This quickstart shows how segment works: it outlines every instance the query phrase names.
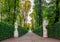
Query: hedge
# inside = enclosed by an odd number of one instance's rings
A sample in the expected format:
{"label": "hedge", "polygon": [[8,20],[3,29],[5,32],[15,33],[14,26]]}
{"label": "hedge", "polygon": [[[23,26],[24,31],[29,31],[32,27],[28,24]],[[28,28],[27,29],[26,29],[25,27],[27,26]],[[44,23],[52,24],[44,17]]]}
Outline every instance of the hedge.
{"label": "hedge", "polygon": [[[6,39],[13,37],[14,37],[14,26],[12,25],[1,22],[0,23],[0,41]],[[24,28],[23,29],[20,25],[18,28],[19,37],[27,33],[28,31],[28,29]]]}
{"label": "hedge", "polygon": [[19,36],[19,37],[22,36],[28,32],[28,29],[27,28],[23,28],[19,26],[18,28]]}
{"label": "hedge", "polygon": [[48,26],[47,27],[48,33],[48,37],[59,39],[60,39],[60,23],[59,22],[52,25]]}
{"label": "hedge", "polygon": [[0,22],[0,40],[2,40],[13,37],[13,35],[14,29],[12,25],[10,25]]}
{"label": "hedge", "polygon": [[43,29],[41,25],[40,27],[38,27],[32,30],[33,32],[40,36],[43,36]]}

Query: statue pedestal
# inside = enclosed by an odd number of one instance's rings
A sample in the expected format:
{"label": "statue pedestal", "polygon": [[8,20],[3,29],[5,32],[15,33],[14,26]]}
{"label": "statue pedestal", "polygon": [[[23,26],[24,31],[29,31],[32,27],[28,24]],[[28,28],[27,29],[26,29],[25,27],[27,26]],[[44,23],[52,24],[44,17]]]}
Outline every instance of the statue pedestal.
{"label": "statue pedestal", "polygon": [[18,25],[16,21],[15,24],[14,36],[16,39],[18,36],[18,31],[17,28],[18,30]]}
{"label": "statue pedestal", "polygon": [[48,37],[47,32],[46,26],[48,25],[48,20],[43,20],[43,37]]}
{"label": "statue pedestal", "polygon": [[47,29],[45,28],[43,28],[43,37],[48,37],[47,33]]}
{"label": "statue pedestal", "polygon": [[14,37],[17,38],[18,36],[18,31],[16,29],[14,32]]}

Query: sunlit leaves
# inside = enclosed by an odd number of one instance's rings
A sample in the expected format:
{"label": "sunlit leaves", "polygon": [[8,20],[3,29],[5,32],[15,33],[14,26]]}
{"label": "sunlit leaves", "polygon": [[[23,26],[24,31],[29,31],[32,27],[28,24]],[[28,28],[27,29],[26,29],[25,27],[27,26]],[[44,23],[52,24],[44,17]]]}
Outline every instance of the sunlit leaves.
{"label": "sunlit leaves", "polygon": [[28,12],[31,7],[31,2],[29,1],[25,1],[24,5],[23,6],[23,10],[27,12]]}
{"label": "sunlit leaves", "polygon": [[[3,20],[6,22],[13,24],[13,21],[15,21],[17,16],[20,12],[19,1],[19,0],[0,0],[0,2],[2,5],[1,4],[0,9],[1,11],[3,16],[2,17],[6,16],[4,17],[7,17]],[[16,3],[14,2],[16,1]],[[14,16],[14,14],[15,14],[15,15]]]}

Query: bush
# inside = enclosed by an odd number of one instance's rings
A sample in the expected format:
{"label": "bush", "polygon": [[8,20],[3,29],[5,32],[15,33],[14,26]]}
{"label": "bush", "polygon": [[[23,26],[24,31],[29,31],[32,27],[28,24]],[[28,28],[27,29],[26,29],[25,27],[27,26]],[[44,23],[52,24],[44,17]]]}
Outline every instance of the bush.
{"label": "bush", "polygon": [[[13,37],[14,37],[14,26],[12,25],[1,22],[0,23],[0,41],[6,39]],[[28,31],[28,29],[24,28],[23,28],[20,26],[18,27],[19,37],[27,33]]]}
{"label": "bush", "polygon": [[32,30],[32,31],[40,36],[43,36],[43,30],[42,26],[39,27]]}
{"label": "bush", "polygon": [[19,36],[19,37],[27,33],[28,31],[28,29],[27,28],[23,28],[19,26],[18,28]]}
{"label": "bush", "polygon": [[10,25],[0,22],[0,40],[2,40],[13,37],[13,35],[14,29],[12,25]]}
{"label": "bush", "polygon": [[50,37],[60,39],[60,23],[56,23],[53,25],[47,26],[48,32],[48,37]]}

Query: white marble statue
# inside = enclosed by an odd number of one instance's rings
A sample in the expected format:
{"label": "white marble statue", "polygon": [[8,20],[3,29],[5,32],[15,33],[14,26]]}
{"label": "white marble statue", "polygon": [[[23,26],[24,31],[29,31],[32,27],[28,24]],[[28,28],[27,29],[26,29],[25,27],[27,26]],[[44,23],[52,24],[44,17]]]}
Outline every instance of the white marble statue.
{"label": "white marble statue", "polygon": [[14,37],[18,37],[18,29],[17,31],[18,27],[18,24],[16,20],[14,27],[15,25],[14,36]]}
{"label": "white marble statue", "polygon": [[46,26],[48,25],[48,20],[43,20],[43,37],[48,37],[47,32]]}

